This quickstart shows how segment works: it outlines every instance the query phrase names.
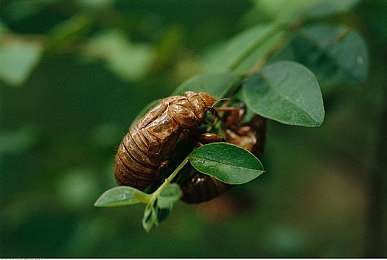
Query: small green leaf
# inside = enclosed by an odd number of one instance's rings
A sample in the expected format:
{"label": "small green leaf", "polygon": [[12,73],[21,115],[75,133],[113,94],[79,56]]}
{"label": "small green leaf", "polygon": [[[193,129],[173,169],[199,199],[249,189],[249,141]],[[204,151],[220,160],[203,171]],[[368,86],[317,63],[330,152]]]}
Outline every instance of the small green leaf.
{"label": "small green leaf", "polygon": [[253,180],[264,172],[261,162],[252,154],[246,150],[238,146],[222,142],[217,143],[213,143],[202,146],[193,151],[190,157],[190,162],[195,169],[205,174],[210,175],[223,182],[230,184],[242,184]]}
{"label": "small green leaf", "polygon": [[162,221],[164,221],[168,217],[170,212],[170,208],[160,208],[154,203],[149,203],[145,208],[142,223],[144,229],[148,232],[149,232],[151,228],[155,225],[156,227]]}
{"label": "small green leaf", "polygon": [[158,198],[157,199],[157,206],[161,209],[169,209],[172,207],[173,203],[179,200],[182,195],[182,193],[178,184],[174,183],[167,185],[161,192]]}
{"label": "small green leaf", "polygon": [[153,203],[150,203],[146,205],[142,222],[143,228],[148,232],[149,232],[153,225],[158,225],[158,218],[157,209]]}
{"label": "small green leaf", "polygon": [[170,213],[171,209],[172,208],[158,208],[158,216],[157,214],[158,221],[159,223],[167,219]]}
{"label": "small green leaf", "polygon": [[323,121],[325,112],[321,93],[319,85],[312,72],[300,64],[294,62],[284,61],[265,66],[259,73],[252,74],[248,77],[244,85],[244,98],[247,106],[256,113],[268,118],[287,124],[311,127],[319,126]]}
{"label": "small green leaf", "polygon": [[217,98],[223,98],[231,88],[240,82],[241,76],[238,74],[230,72],[224,72],[222,73],[204,73],[193,77],[184,82],[178,87],[175,90],[171,95],[182,95],[186,91],[190,90],[191,91],[201,92],[205,92]]}
{"label": "small green leaf", "polygon": [[144,215],[142,221],[143,228],[148,232],[149,232],[151,228],[155,225],[156,227],[162,221],[163,221],[168,218],[171,208],[172,207],[166,208],[160,208],[157,203],[152,202],[147,204],[144,211]]}
{"label": "small green leaf", "polygon": [[120,206],[131,205],[143,202],[150,202],[144,198],[151,196],[136,189],[132,187],[124,186],[118,186],[120,187],[115,187],[108,190],[103,193],[97,200],[93,206],[100,207],[111,207]]}

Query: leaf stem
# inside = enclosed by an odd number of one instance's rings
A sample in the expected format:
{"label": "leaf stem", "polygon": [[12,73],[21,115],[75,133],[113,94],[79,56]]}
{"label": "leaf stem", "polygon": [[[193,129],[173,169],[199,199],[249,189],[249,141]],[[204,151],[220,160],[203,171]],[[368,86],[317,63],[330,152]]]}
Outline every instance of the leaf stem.
{"label": "leaf stem", "polygon": [[302,24],[304,22],[302,17],[299,18],[293,22],[287,25],[285,29],[285,33],[275,42],[263,58],[256,63],[256,65],[246,74],[249,75],[259,72],[262,68],[267,62],[283,45],[292,34],[294,31],[298,30],[298,29]]}
{"label": "leaf stem", "polygon": [[151,202],[156,200],[157,198],[165,187],[169,184],[171,183],[171,182],[180,171],[185,165],[188,162],[190,154],[185,157],[185,158],[177,167],[171,174],[170,176],[166,178],[162,184],[163,185],[160,185],[156,191],[152,193]]}
{"label": "leaf stem", "polygon": [[269,38],[271,37],[281,29],[281,26],[274,25],[273,28],[266,32],[266,35],[256,42],[245,51],[229,68],[232,72],[233,71],[249,56],[253,52],[263,43]]}
{"label": "leaf stem", "polygon": [[[262,68],[275,54],[286,42],[291,36],[293,32],[299,29],[304,22],[304,18],[299,16],[295,21],[291,22],[279,23],[273,26],[273,28],[267,32],[265,36],[261,40],[257,42],[252,46],[240,57],[230,66],[230,71],[235,71],[238,67],[248,56],[260,46],[263,42],[277,33],[281,30],[285,30],[284,34],[275,41],[271,48],[268,51],[250,70],[242,74],[242,79],[254,73],[258,73]],[[227,96],[230,97],[234,97],[241,88],[243,84],[239,84],[231,88]],[[229,101],[223,104],[222,106],[226,106]]]}

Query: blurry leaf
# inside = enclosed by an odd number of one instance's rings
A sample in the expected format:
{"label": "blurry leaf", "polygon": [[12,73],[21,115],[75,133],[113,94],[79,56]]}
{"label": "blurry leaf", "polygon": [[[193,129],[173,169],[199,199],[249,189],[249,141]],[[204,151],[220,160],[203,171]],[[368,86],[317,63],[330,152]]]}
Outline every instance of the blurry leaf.
{"label": "blurry leaf", "polygon": [[94,20],[89,14],[85,13],[80,13],[73,16],[67,20],[61,23],[56,26],[51,30],[48,44],[46,48],[46,53],[49,54],[56,52],[61,51],[72,44],[76,40],[81,37],[85,35],[90,29]]}
{"label": "blurry leaf", "polygon": [[190,90],[191,91],[201,92],[205,92],[217,98],[221,98],[225,96],[232,87],[239,83],[241,76],[235,73],[229,72],[225,72],[223,73],[205,73],[191,78],[184,82],[178,87],[175,90],[171,95],[182,95],[186,91]]}
{"label": "blurry leaf", "polygon": [[153,67],[156,71],[169,66],[175,63],[177,59],[180,59],[179,54],[179,49],[181,49],[183,44],[183,31],[181,27],[182,26],[174,25],[166,29],[156,46],[155,51],[155,59],[153,64]]}
{"label": "blurry leaf", "polygon": [[4,130],[0,132],[0,155],[5,153],[14,154],[25,151],[35,144],[38,138],[38,130],[35,126],[27,125],[12,131],[4,131]]}
{"label": "blurry leaf", "polygon": [[167,219],[170,213],[171,209],[169,208],[159,208],[158,211],[157,219],[158,217],[158,222],[161,222]]}
{"label": "blurry leaf", "polygon": [[227,143],[219,142],[221,143],[213,143],[202,146],[194,150],[190,156],[190,162],[195,169],[205,174],[210,175],[223,182],[230,184],[242,184],[253,180],[264,172],[263,167],[259,160],[252,154],[246,150],[238,146]]}
{"label": "blurry leaf", "polygon": [[286,124],[313,127],[321,125],[324,118],[324,109],[322,97],[319,85],[312,72],[303,66],[294,62],[284,61],[265,66],[259,73],[252,74],[248,77],[244,85],[244,98],[248,107],[258,114],[263,116]]}
{"label": "blurry leaf", "polygon": [[142,222],[143,227],[147,232],[151,229],[153,225],[158,225],[158,219],[157,208],[154,203],[150,203],[146,205]]}
{"label": "blurry leaf", "polygon": [[127,38],[123,31],[117,30],[105,30],[90,40],[83,48],[83,54],[87,57],[101,59],[107,63],[108,68],[118,76],[124,80],[138,80],[144,77],[148,72],[154,59],[154,51],[149,45],[143,44],[134,44],[127,40]]}
{"label": "blurry leaf", "polygon": [[255,65],[260,64],[260,61],[265,61],[266,56],[270,51],[274,44],[279,40],[281,36],[283,36],[284,31],[280,31],[276,32],[268,38],[261,43],[258,48],[256,48],[249,53],[235,70],[232,70],[236,72],[244,73],[251,70]]}
{"label": "blurry leaf", "polygon": [[100,207],[107,207],[122,206],[136,204],[142,202],[149,202],[144,199],[150,196],[150,195],[144,193],[132,187],[126,186],[118,186],[120,187],[115,187],[108,190],[103,193],[97,200],[93,206]]}
{"label": "blurry leaf", "polygon": [[256,0],[254,8],[248,15],[247,19],[254,21],[258,21],[257,15],[263,15],[269,16],[271,20],[279,22],[288,22],[294,20],[299,15],[305,12],[309,8],[315,4],[320,0],[299,0],[295,1],[283,0]]}
{"label": "blurry leaf", "polygon": [[275,41],[284,33],[276,24],[268,24],[266,25],[260,25],[247,29],[236,36],[217,51],[211,53],[207,60],[210,71],[225,71],[230,70],[237,72],[244,73],[253,67],[267,52],[272,46]]}
{"label": "blurry leaf", "polygon": [[259,19],[255,16],[264,14],[268,16],[273,20],[279,22],[288,22],[293,20],[297,18],[297,16],[303,15],[312,18],[322,18],[320,17],[331,15],[350,10],[353,6],[359,2],[358,0],[311,0],[299,0],[295,1],[281,0],[258,0],[253,3],[255,3],[254,8],[249,12],[245,18],[252,21],[256,21]]}
{"label": "blurry leaf", "polygon": [[0,79],[7,83],[11,85],[17,86],[23,84],[27,79],[29,75],[34,68],[37,64],[41,56],[42,50],[42,46],[41,42],[24,40],[23,38],[4,38],[0,43]]}
{"label": "blurry leaf", "polygon": [[97,181],[95,177],[94,172],[92,169],[84,167],[76,167],[78,168],[68,170],[60,174],[60,178],[56,189],[58,196],[61,200],[63,204],[69,208],[80,209],[85,207],[89,207],[90,202],[98,193],[97,188]]}
{"label": "blurry leaf", "polygon": [[341,1],[333,0],[325,0],[323,1],[317,2],[311,9],[306,11],[305,15],[310,18],[321,18],[321,17],[335,14],[347,11],[351,9],[357,4],[359,3],[359,0],[339,0]]}
{"label": "blurry leaf", "polygon": [[158,198],[157,199],[157,206],[161,209],[169,209],[172,207],[173,203],[179,200],[182,195],[182,193],[178,184],[172,183],[165,187],[161,192]]}
{"label": "blurry leaf", "polygon": [[75,1],[80,7],[84,8],[99,9],[106,8],[114,4],[115,0],[77,0]]}
{"label": "blurry leaf", "polygon": [[367,78],[369,63],[368,53],[366,45],[362,37],[355,31],[342,27],[337,27],[325,25],[312,25],[304,28],[297,34],[286,49],[285,49],[274,58],[275,60],[284,59],[293,59],[301,63],[314,72],[319,79],[328,81],[335,84],[356,84],[362,82]]}

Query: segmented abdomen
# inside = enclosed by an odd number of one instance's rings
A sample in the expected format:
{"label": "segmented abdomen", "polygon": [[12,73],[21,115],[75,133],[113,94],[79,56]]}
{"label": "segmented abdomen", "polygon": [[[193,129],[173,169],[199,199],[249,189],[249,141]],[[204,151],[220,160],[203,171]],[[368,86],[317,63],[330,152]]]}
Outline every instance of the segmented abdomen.
{"label": "segmented abdomen", "polygon": [[224,183],[220,181],[209,175],[203,174],[199,172],[195,171],[190,177],[181,187],[183,195],[181,200],[188,203],[199,203],[203,202],[208,201],[222,194],[230,189],[232,185]]}
{"label": "segmented abdomen", "polygon": [[165,160],[167,156],[175,147],[179,135],[181,131],[180,127],[168,116],[167,110],[167,106],[162,106],[162,103],[149,112],[124,138],[119,147],[116,155],[115,176],[117,183],[121,185],[134,187],[140,190],[144,190],[148,185],[157,179],[158,169],[161,163]]}
{"label": "segmented abdomen", "polygon": [[168,159],[173,152],[177,144],[178,138],[183,130],[200,125],[204,119],[205,111],[209,109],[215,99],[206,93],[198,93],[189,91],[182,96],[172,96],[164,99],[147,113],[125,136],[119,146],[115,161],[115,176],[116,180],[119,185],[130,186],[142,190],[146,189],[150,184],[157,180],[161,164]]}

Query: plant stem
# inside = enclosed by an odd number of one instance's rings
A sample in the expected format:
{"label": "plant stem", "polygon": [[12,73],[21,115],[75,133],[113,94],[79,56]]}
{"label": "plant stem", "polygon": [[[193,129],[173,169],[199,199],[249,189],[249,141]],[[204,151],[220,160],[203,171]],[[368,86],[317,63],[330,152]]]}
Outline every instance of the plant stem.
{"label": "plant stem", "polygon": [[273,28],[268,31],[265,36],[260,39],[260,40],[256,42],[251,46],[231,65],[229,69],[232,71],[234,70],[241,64],[263,43],[269,38],[282,29],[281,26],[274,25]]}
{"label": "plant stem", "polygon": [[[243,74],[243,78],[244,78],[254,73],[258,73],[262,68],[275,54],[287,41],[293,34],[304,22],[303,17],[298,17],[294,22],[288,23],[283,23],[275,25],[272,30],[269,31],[261,40],[257,42],[252,46],[238,59],[231,65],[230,70],[235,71],[239,65],[243,63],[245,59],[261,45],[261,43],[265,41],[283,29],[285,32],[277,40],[268,51],[250,70]],[[239,91],[242,86],[240,83],[233,88],[229,91],[228,96],[232,97]]]}
{"label": "plant stem", "polygon": [[296,31],[302,24],[304,20],[300,17],[295,21],[286,26],[285,32],[272,46],[267,53],[263,56],[261,60],[259,60],[256,64],[248,73],[248,75],[259,72],[262,68],[273,55],[284,45],[291,36],[295,30]]}
{"label": "plant stem", "polygon": [[190,154],[185,157],[185,158],[171,174],[170,176],[166,178],[162,185],[160,185],[156,191],[152,193],[151,201],[155,201],[160,194],[163,189],[169,184],[171,183],[171,182],[180,171],[185,165],[188,162]]}

